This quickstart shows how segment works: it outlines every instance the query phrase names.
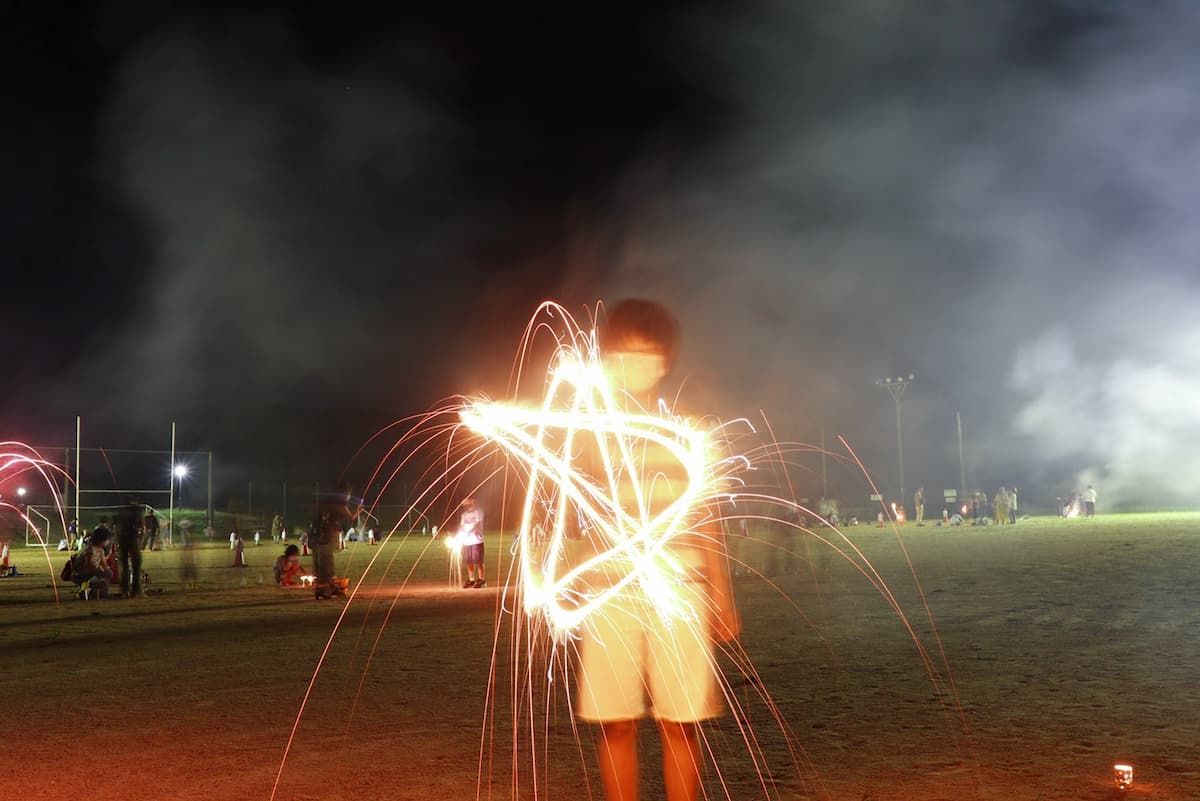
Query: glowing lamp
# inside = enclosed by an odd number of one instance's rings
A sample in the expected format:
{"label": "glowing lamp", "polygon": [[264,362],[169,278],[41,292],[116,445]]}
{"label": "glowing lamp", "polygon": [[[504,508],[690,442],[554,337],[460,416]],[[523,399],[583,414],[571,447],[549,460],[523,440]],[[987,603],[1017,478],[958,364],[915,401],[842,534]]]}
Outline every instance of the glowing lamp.
{"label": "glowing lamp", "polygon": [[17,490],[18,497],[23,498],[26,494],[26,488],[20,486]]}
{"label": "glowing lamp", "polygon": [[174,476],[179,479],[182,479],[186,477],[188,473],[188,469],[186,465],[178,464],[174,467],[173,472]]}
{"label": "glowing lamp", "polygon": [[1131,788],[1133,784],[1133,769],[1131,765],[1125,764],[1113,764],[1113,774],[1116,787],[1120,790],[1125,790]]}

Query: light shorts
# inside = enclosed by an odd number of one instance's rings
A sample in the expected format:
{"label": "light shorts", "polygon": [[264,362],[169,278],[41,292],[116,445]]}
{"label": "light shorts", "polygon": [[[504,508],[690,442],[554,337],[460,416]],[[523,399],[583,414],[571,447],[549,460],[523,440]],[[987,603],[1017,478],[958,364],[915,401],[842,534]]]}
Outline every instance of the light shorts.
{"label": "light shorts", "polygon": [[[578,648],[579,657],[576,714],[581,719],[594,722],[630,720],[646,716],[646,696],[651,702],[650,710],[656,719],[674,722],[693,722],[716,717],[722,714],[708,616],[701,611],[697,620],[674,620],[666,624],[636,589],[590,615],[584,624]],[[680,585],[693,609],[704,610],[703,583]]]}

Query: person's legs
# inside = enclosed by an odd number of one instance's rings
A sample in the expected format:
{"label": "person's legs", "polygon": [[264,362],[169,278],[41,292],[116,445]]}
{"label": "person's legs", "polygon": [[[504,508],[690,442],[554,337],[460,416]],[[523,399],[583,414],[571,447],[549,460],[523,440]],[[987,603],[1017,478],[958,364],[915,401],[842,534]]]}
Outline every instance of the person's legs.
{"label": "person's legs", "polygon": [[[333,561],[332,540],[319,542],[313,550],[315,581],[315,594],[317,598],[321,598],[332,595]],[[327,539],[331,536],[326,534]]]}
{"label": "person's legs", "polygon": [[664,781],[667,801],[695,801],[698,797],[700,782],[700,760],[698,730],[695,723],[683,723],[659,720],[658,725],[662,744]]}
{"label": "person's legs", "polygon": [[140,597],[143,595],[142,576],[142,558],[140,550],[136,543],[130,543],[130,571],[132,575],[132,585],[131,589],[132,597]]}
{"label": "person's legs", "polygon": [[[606,801],[638,801],[638,765],[636,749],[637,720],[621,720],[601,723],[601,736],[598,745],[598,760]],[[674,796],[667,796],[673,800]],[[664,751],[666,747],[664,738]]]}
{"label": "person's legs", "polygon": [[126,541],[122,540],[118,542],[118,557],[121,587],[123,593],[126,597],[130,597],[133,591],[132,560],[132,550]]}

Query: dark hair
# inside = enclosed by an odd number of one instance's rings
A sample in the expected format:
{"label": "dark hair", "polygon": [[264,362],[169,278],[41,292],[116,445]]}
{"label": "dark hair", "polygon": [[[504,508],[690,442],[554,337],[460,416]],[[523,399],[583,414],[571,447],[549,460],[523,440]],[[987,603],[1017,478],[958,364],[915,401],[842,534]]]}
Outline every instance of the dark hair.
{"label": "dark hair", "polygon": [[654,301],[633,298],[622,301],[607,311],[605,324],[600,330],[600,346],[602,352],[617,352],[635,350],[643,350],[663,355],[668,372],[675,362],[678,350],[678,326],[674,317],[662,304]]}
{"label": "dark hair", "polygon": [[288,545],[285,550],[285,555],[287,556],[298,555],[300,551],[299,547],[295,545]]}

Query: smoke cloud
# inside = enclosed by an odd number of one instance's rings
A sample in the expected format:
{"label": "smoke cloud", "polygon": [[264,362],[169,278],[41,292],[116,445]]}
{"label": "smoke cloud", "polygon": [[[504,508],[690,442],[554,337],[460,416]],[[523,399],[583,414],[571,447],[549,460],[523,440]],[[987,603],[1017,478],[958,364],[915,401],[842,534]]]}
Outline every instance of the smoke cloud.
{"label": "smoke cloud", "polygon": [[1033,504],[1092,480],[1109,503],[1178,501],[1196,481],[1197,430],[1193,396],[1195,333],[1183,326],[1197,297],[1197,210],[1193,198],[1200,161],[1195,103],[1199,14],[1187,3],[1108,4],[1100,11],[1070,3],[999,7],[946,3],[936,13],[853,1],[819,11],[786,3],[759,3],[756,14],[691,20],[689,29],[707,54],[695,77],[737,112],[703,156],[680,164],[649,161],[614,204],[612,236],[621,255],[613,277],[618,294],[653,288],[682,311],[692,359],[685,369],[708,380],[726,408],[767,408],[786,433],[812,443],[819,427],[848,436],[889,493],[898,489],[893,401],[872,384],[876,376],[917,374],[903,405],[907,487],[958,486],[955,412],[965,419],[968,488],[1018,484]]}
{"label": "smoke cloud", "polygon": [[[621,42],[620,54],[590,33],[506,21],[497,33],[449,32],[444,18],[408,32],[395,20],[323,54],[278,12],[177,19],[137,40],[112,76],[96,171],[144,229],[142,249],[127,244],[129,278],[88,331],[78,359],[48,396],[76,393],[93,421],[156,432],[177,418],[214,439],[190,445],[240,453],[259,447],[293,465],[315,450],[338,464],[376,427],[452,392],[501,392],[524,321],[547,296],[574,308],[631,295],[661,298],[682,318],[684,402],[738,417],[765,412],[785,440],[848,439],[889,495],[899,491],[894,401],[873,382],[884,375],[917,375],[902,405],[906,491],[959,485],[956,414],[963,418],[967,489],[1016,484],[1032,506],[1093,480],[1106,504],[1177,501],[1194,482],[1197,427],[1191,401],[1196,334],[1188,322],[1200,292],[1200,214],[1193,198],[1200,171],[1197,41],[1200,15],[1189,2],[892,5],[860,0],[818,6],[763,0],[732,13],[715,8],[625,16],[600,28]],[[862,477],[843,471],[833,489],[851,501],[867,497]]]}

